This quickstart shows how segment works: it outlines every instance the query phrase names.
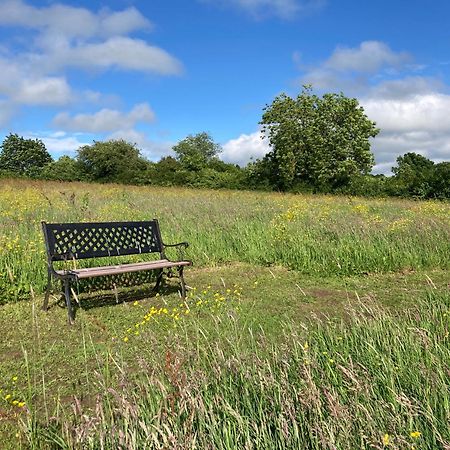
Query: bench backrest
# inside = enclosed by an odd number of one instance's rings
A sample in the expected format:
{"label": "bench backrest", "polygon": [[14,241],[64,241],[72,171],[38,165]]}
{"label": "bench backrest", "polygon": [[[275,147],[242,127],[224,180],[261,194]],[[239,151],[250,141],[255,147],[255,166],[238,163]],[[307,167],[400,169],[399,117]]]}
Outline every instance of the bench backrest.
{"label": "bench backrest", "polygon": [[74,223],[49,223],[42,222],[48,257],[53,261],[127,255],[157,252],[163,253],[163,248],[158,221],[155,219],[150,221],[118,222]]}

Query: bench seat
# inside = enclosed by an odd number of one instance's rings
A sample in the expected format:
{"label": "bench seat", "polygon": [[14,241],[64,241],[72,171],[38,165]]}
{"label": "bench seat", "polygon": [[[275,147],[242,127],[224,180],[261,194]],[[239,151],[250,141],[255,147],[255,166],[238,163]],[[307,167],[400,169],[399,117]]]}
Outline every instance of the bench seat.
{"label": "bench seat", "polygon": [[188,266],[193,264],[189,261],[182,261],[172,262],[166,259],[154,260],[156,261],[134,263],[99,267],[85,268],[70,270],[56,270],[56,273],[61,276],[71,275],[78,279],[82,279],[96,277],[121,274],[125,273],[168,268],[182,266]]}

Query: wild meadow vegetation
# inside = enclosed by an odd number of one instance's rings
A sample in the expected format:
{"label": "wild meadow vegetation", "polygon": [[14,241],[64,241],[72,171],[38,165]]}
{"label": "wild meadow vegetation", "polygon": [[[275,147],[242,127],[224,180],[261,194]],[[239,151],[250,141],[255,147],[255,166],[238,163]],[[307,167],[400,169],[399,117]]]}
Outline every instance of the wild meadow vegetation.
{"label": "wild meadow vegetation", "polygon": [[[3,336],[0,346],[0,432],[5,448],[209,449],[264,448],[353,449],[357,448],[450,449],[450,204],[443,202],[246,192],[48,182],[24,180],[0,180],[0,325]],[[79,293],[76,325],[69,327],[56,289],[48,314],[39,310],[46,279],[45,255],[40,222],[141,220],[158,217],[165,242],[190,241],[188,256],[196,265],[185,273],[190,293],[184,303],[179,297],[176,284],[170,281],[158,297],[143,288],[93,296]]]}

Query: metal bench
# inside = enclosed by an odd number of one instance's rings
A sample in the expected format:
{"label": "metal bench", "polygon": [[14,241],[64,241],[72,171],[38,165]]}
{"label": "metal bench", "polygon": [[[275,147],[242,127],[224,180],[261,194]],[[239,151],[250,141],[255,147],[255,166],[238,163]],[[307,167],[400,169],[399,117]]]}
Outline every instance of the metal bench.
{"label": "metal bench", "polygon": [[[42,222],[48,261],[48,280],[42,309],[47,312],[52,280],[54,279],[62,282],[69,323],[74,324],[74,313],[71,302],[71,283],[88,278],[119,275],[126,273],[157,270],[156,284],[154,290],[159,291],[165,270],[176,269],[179,277],[182,297],[186,297],[186,287],[183,275],[183,268],[193,264],[188,260],[184,260],[182,250],[188,247],[188,242],[183,242],[169,245],[163,243],[158,221],[156,219],[149,221],[80,223],[50,223]],[[83,259],[147,254],[148,253],[160,253],[160,259],[146,262],[141,262],[85,268],[62,269],[54,268],[54,261],[74,261]],[[171,261],[166,257],[165,250],[169,247],[177,247],[180,251],[180,261]]]}

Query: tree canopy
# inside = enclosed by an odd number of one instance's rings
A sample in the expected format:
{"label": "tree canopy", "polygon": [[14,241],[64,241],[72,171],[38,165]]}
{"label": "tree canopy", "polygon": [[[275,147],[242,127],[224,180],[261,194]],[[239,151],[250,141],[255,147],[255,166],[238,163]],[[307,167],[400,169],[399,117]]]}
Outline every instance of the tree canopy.
{"label": "tree canopy", "polygon": [[265,107],[261,122],[263,135],[269,139],[271,150],[265,157],[265,165],[269,166],[273,184],[279,189],[287,190],[299,183],[304,183],[318,187],[325,186],[337,188],[348,183],[352,176],[369,173],[374,164],[374,158],[370,148],[369,138],[376,136],[379,132],[373,121],[369,120],[356,99],[347,97],[342,94],[327,93],[321,98],[313,94],[310,86],[306,86],[295,99],[283,94],[275,98],[273,102]]}
{"label": "tree canopy", "polygon": [[16,134],[9,134],[4,140],[1,146],[0,159],[0,170],[4,170],[16,174],[28,176],[35,176],[39,174],[46,165],[52,162],[52,158],[42,141],[38,139],[26,139]]}
{"label": "tree canopy", "polygon": [[176,159],[180,162],[184,169],[192,171],[198,171],[204,168],[221,152],[221,148],[219,144],[215,143],[211,136],[207,132],[202,132],[195,135],[189,135],[175,145],[172,149],[176,155]]}
{"label": "tree canopy", "polygon": [[133,183],[139,175],[139,173],[145,171],[147,164],[146,160],[140,155],[140,151],[135,145],[121,139],[119,140],[111,140],[104,142],[96,141],[91,145],[87,145],[79,148],[77,158],[80,169],[88,180],[93,180],[105,182]]}

